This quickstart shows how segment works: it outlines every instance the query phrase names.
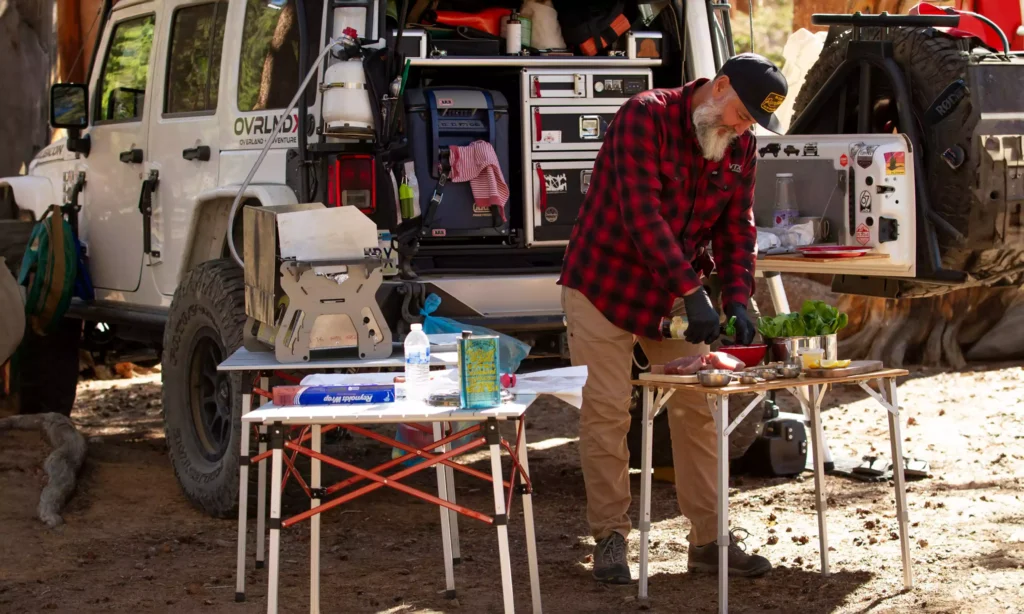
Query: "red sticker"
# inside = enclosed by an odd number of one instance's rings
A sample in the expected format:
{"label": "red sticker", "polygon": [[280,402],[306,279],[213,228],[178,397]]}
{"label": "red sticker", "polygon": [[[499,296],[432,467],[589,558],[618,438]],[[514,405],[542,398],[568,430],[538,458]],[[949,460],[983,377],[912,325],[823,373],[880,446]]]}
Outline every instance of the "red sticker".
{"label": "red sticker", "polygon": [[867,225],[862,223],[858,226],[856,230],[855,237],[856,241],[862,245],[867,245],[870,241],[870,230]]}
{"label": "red sticker", "polygon": [[839,161],[842,167],[846,167],[848,164],[848,158],[846,154],[842,154],[839,160]]}

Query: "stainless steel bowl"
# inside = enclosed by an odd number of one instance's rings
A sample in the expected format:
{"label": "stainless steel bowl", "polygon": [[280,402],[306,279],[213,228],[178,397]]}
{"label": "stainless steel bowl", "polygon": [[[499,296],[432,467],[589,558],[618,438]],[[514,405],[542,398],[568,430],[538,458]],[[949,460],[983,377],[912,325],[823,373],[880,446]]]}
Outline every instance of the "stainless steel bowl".
{"label": "stainless steel bowl", "polygon": [[778,378],[779,374],[776,368],[763,368],[757,370],[757,376],[761,378],[766,381],[772,381]]}
{"label": "stainless steel bowl", "polygon": [[802,368],[799,364],[788,364],[778,369],[778,374],[785,379],[790,379],[798,377],[801,374]]}
{"label": "stainless steel bowl", "polygon": [[707,387],[724,387],[730,384],[733,378],[733,372],[725,370],[706,370],[698,372],[698,380],[701,385]]}

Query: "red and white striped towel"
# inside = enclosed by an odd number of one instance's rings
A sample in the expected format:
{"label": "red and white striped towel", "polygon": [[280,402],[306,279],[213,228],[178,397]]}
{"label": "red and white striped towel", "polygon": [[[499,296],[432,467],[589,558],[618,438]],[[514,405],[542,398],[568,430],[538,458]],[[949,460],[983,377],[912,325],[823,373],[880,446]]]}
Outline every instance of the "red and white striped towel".
{"label": "red and white striped towel", "polygon": [[505,206],[509,198],[509,190],[501,171],[498,158],[492,145],[485,141],[477,140],[466,146],[450,146],[451,182],[469,182],[476,206],[486,208],[495,205],[500,206],[503,219],[507,219],[505,212]]}

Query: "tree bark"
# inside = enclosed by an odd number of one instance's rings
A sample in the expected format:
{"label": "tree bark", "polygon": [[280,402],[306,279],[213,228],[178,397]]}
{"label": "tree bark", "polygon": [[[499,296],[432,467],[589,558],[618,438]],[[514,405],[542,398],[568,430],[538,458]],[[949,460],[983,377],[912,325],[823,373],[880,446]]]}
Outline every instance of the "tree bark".
{"label": "tree bark", "polygon": [[4,143],[0,150],[0,176],[16,175],[37,151],[49,143],[47,91],[53,59],[53,0],[8,0],[0,2],[0,82],[7,85],[4,95],[0,97],[0,135],[4,135]]}

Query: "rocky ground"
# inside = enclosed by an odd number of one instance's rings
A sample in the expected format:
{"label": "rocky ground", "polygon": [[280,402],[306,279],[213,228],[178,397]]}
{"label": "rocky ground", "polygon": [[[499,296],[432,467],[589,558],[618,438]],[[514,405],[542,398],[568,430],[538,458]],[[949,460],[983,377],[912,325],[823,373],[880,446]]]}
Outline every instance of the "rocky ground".
{"label": "rocky ground", "polygon": [[[930,462],[932,477],[912,483],[908,494],[916,588],[904,593],[891,485],[869,484],[832,476],[826,479],[832,575],[824,578],[820,571],[811,474],[794,480],[735,477],[730,493],[734,526],[749,530],[748,546],[770,558],[777,568],[763,579],[731,581],[730,605],[733,612],[971,612],[1020,611],[1024,598],[1024,516],[1020,500],[1024,470],[1024,368],[1014,366],[978,367],[963,373],[917,370],[901,386],[906,454]],[[126,379],[82,382],[73,418],[90,440],[90,449],[78,489],[65,512],[66,525],[49,531],[34,517],[48,448],[36,433],[0,433],[0,612],[265,612],[265,570],[255,570],[250,556],[247,566],[248,602],[234,604],[235,521],[210,519],[189,505],[178,488],[168,461],[162,430],[159,373]],[[458,601],[446,601],[437,509],[385,488],[324,515],[322,600],[324,612],[497,612],[501,602],[494,529],[469,518],[461,522],[464,563],[457,568]],[[591,542],[584,520],[584,492],[577,451],[577,411],[554,400],[536,405],[529,423],[544,607],[548,612],[716,612],[716,580],[685,573],[687,522],[677,515],[672,485],[656,482],[654,491],[650,601],[636,602],[636,586],[601,587],[589,577]],[[825,423],[835,456],[854,458],[888,449],[885,413],[856,389],[842,389],[831,394]],[[309,525],[301,524],[283,533],[282,612],[307,612]],[[517,502],[510,517],[517,608],[528,612],[529,596],[521,507]],[[364,465],[387,459],[391,451],[360,440],[341,440],[327,450]],[[492,492],[483,483],[459,478],[458,501],[487,512]],[[285,514],[301,511],[304,502],[290,486]],[[629,543],[636,576],[637,534]],[[479,454],[472,463],[486,472],[487,461]],[[430,490],[429,477],[410,482]],[[634,501],[639,496],[639,476],[634,473]]]}

